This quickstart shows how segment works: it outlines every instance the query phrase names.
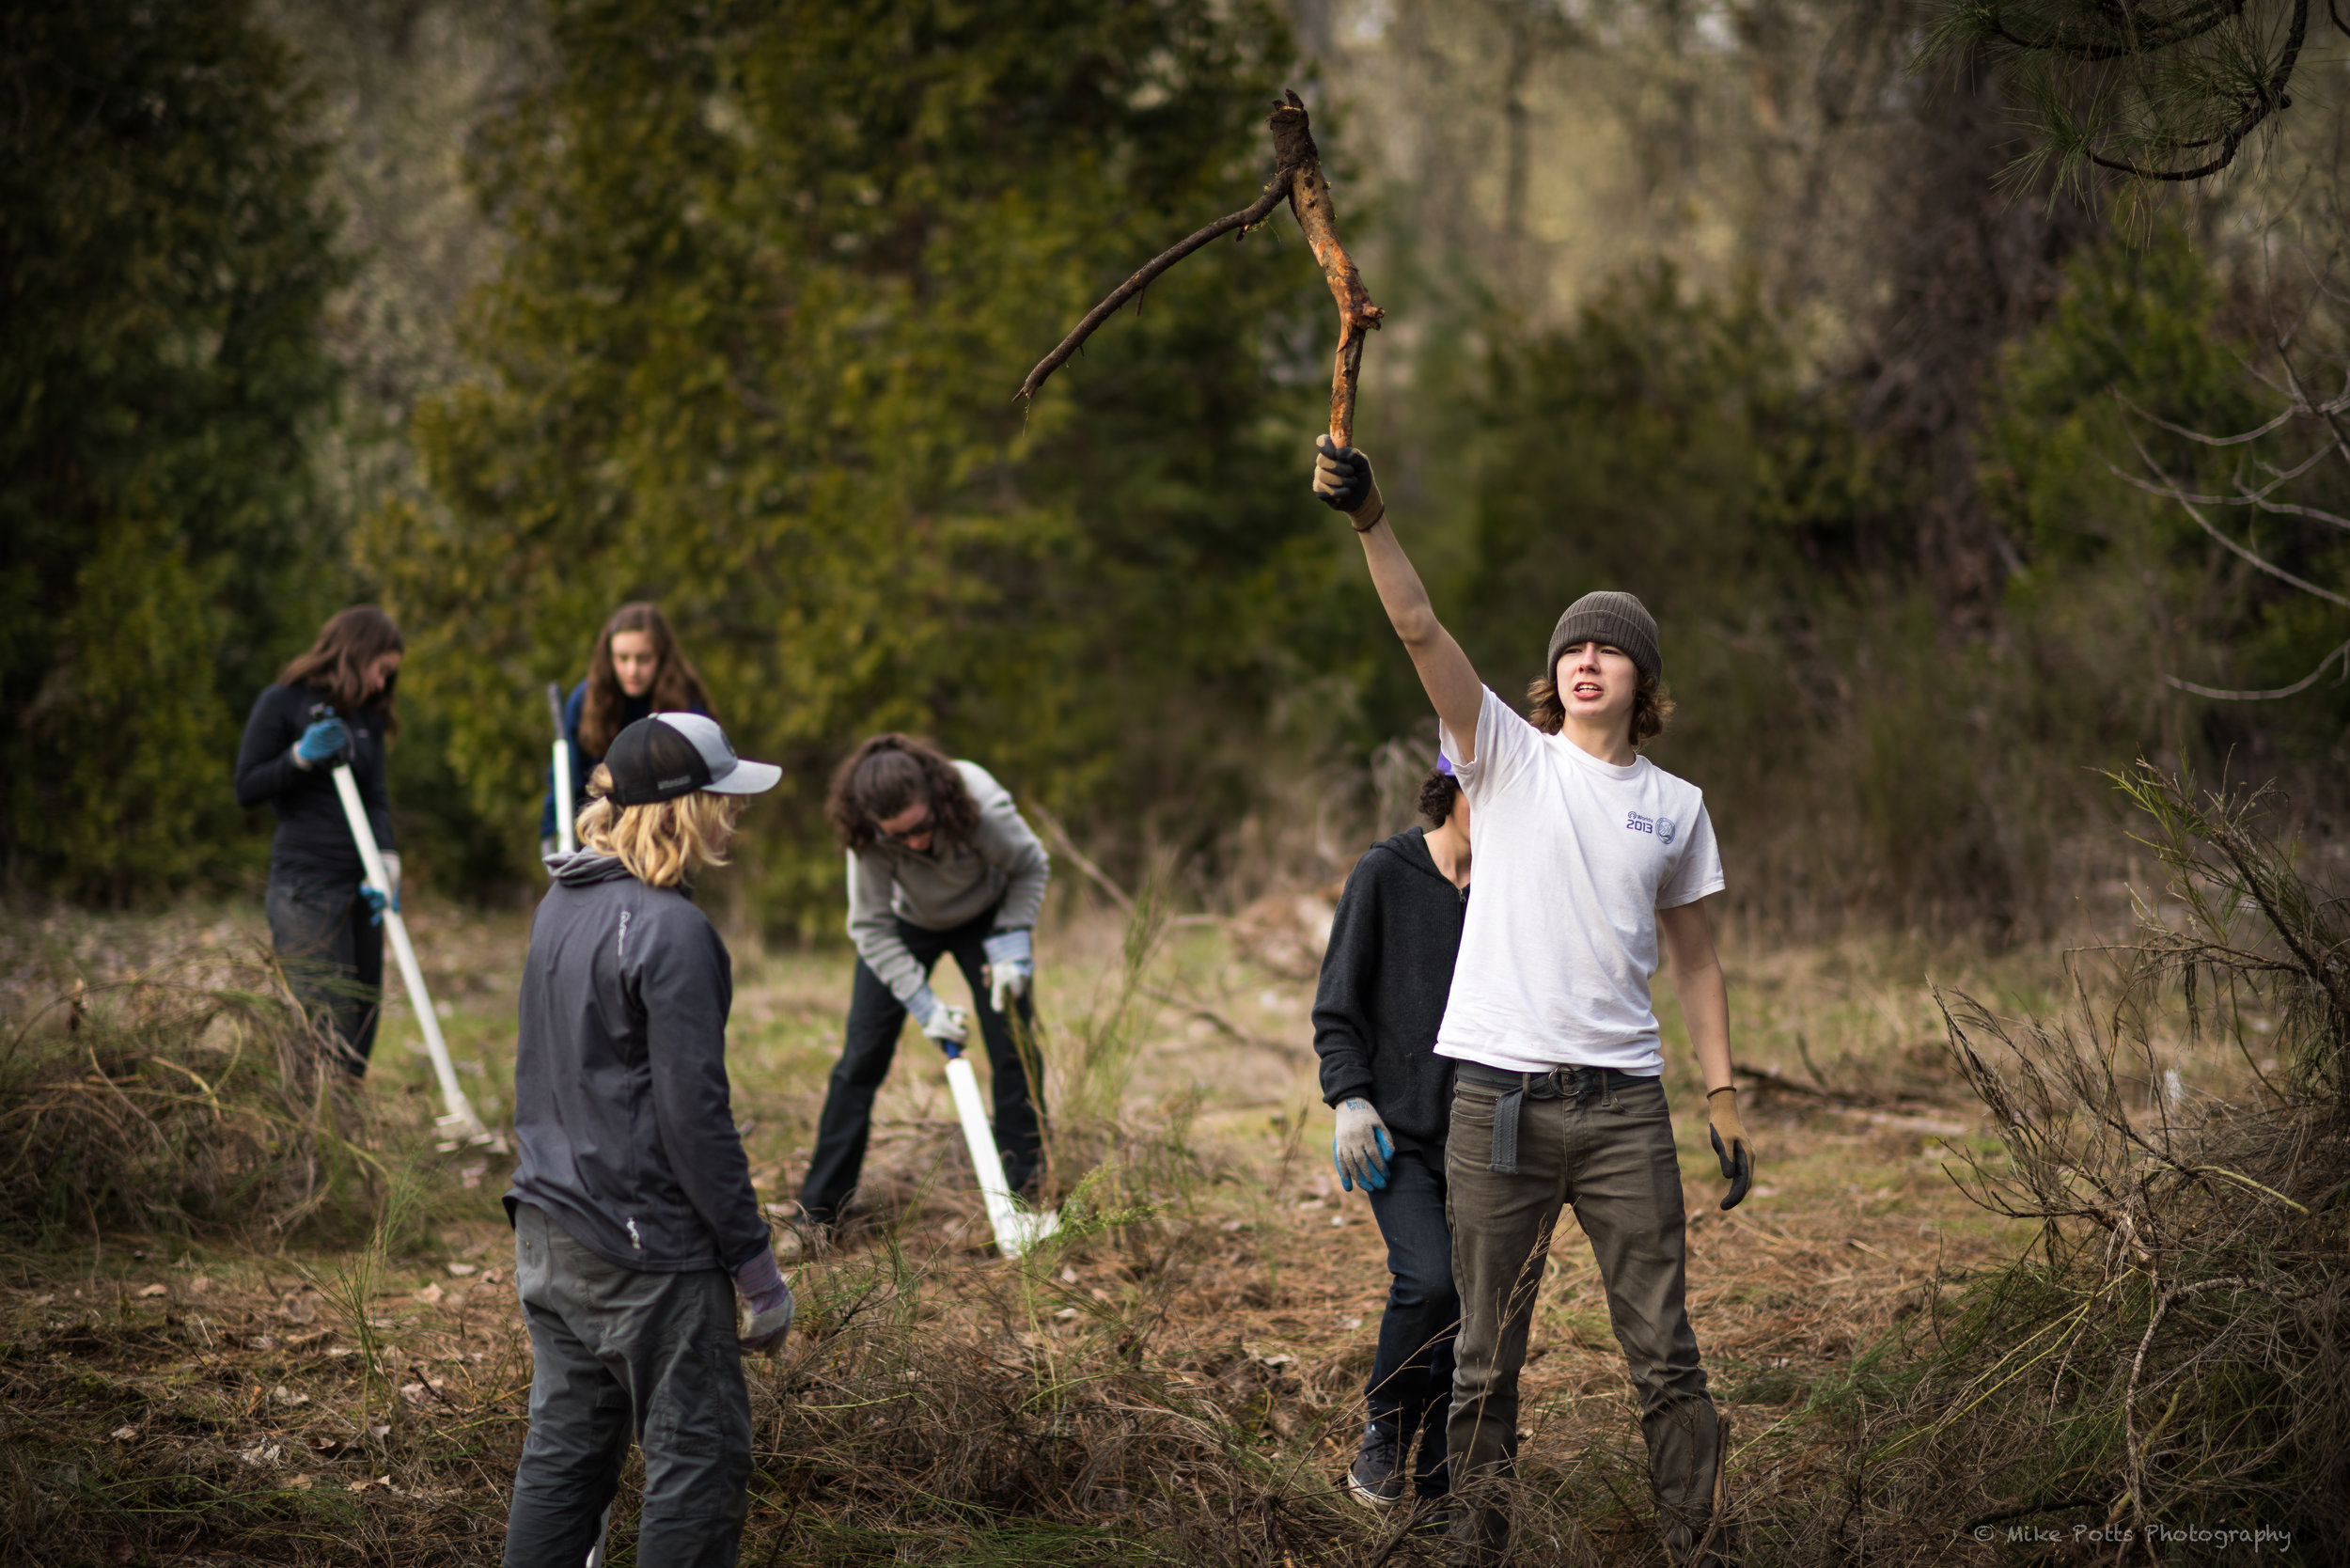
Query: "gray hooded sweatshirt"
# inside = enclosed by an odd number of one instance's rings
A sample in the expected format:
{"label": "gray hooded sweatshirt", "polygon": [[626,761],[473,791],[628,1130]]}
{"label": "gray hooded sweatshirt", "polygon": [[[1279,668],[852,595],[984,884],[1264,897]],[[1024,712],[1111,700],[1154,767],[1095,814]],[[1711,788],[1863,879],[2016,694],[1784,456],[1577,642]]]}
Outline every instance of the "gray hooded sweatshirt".
{"label": "gray hooded sweatshirt", "polygon": [[979,809],[979,823],[971,843],[948,847],[934,838],[931,850],[918,853],[900,844],[880,843],[848,854],[849,933],[860,957],[917,1019],[929,1013],[932,997],[923,970],[898,934],[897,919],[933,932],[956,928],[998,905],[991,930],[1003,933],[1034,927],[1050,874],[1047,853],[1022,818],[1010,793],[977,763],[958,760],[954,764]]}
{"label": "gray hooded sweatshirt", "polygon": [[650,1272],[730,1271],[770,1246],[733,1117],[724,1054],[731,994],[730,957],[707,917],[679,890],[648,887],[615,858],[584,852],[548,861],[555,882],[535,915],[522,987],[515,1077],[515,1127],[522,1158],[505,1202],[534,1204],[586,1247],[617,1265]]}

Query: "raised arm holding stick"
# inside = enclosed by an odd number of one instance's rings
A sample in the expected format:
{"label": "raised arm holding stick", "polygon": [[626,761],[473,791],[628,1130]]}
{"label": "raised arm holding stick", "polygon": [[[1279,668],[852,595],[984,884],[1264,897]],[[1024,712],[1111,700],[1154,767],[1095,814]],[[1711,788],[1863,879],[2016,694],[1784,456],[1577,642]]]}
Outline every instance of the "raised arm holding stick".
{"label": "raised arm holding stick", "polygon": [[1724,886],[1712,827],[1700,792],[1638,755],[1669,715],[1654,619],[1627,592],[1592,592],[1570,605],[1554,629],[1528,722],[1485,686],[1441,620],[1392,527],[1366,457],[1327,435],[1317,441],[1314,493],[1355,525],[1383,606],[1414,662],[1442,725],[1442,745],[1469,804],[1479,893],[1469,903],[1435,1051],[1456,1064],[1443,1166],[1461,1311],[1448,1449],[1456,1501],[1453,1561],[1493,1564],[1507,1556],[1520,1372],[1527,1356],[1535,1292],[1564,1199],[1591,1244],[1639,1403],[1667,1548],[1676,1564],[1726,1565],[1736,1544],[1722,1504],[1727,1430],[1713,1403],[1685,1308],[1685,1221],[1650,981],[1668,958],[1708,1098],[1713,1141],[1731,1184],[1723,1209],[1746,1197],[1753,1167],[1731,1077],[1726,990],[1701,900]]}

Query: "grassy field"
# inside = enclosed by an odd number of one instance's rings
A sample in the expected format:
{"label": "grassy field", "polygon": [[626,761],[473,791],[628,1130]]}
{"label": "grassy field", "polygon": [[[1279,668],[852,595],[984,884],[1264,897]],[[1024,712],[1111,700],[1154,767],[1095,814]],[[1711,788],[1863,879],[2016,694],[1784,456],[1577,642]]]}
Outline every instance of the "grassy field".
{"label": "grassy field", "polygon": [[[760,1464],[744,1562],[1166,1560],[1368,1564],[1432,1560],[1431,1544],[1345,1502],[1334,1485],[1356,1435],[1386,1275],[1366,1201],[1336,1190],[1310,1048],[1311,901],[1267,901],[1230,921],[1065,910],[1042,933],[1040,986],[1055,1121],[1052,1179],[1071,1233],[1017,1266],[992,1254],[934,1050],[911,1032],[877,1111],[869,1225],[795,1267],[804,1313],[785,1353],[754,1370]],[[119,1200],[20,1215],[0,1270],[0,1551],[15,1561],[68,1562],[494,1562],[530,1375],[500,1200],[511,1156],[435,1139],[431,1078],[413,1018],[393,1003],[363,1097],[321,1114],[362,1156],[344,1206],[316,1203],[292,1226],[265,1205],[193,1224],[123,1224]],[[1895,942],[1788,949],[1728,941],[1732,1007],[1761,1174],[1750,1200],[1725,1215],[1694,1070],[1668,1009],[1668,1058],[1692,1228],[1692,1316],[1732,1430],[1734,1488],[1753,1515],[1758,1561],[1832,1509],[1840,1455],[1820,1398],[1863,1352],[1985,1263],[2014,1256],[2031,1233],[1966,1201],[1944,1170],[1952,1150],[1996,1151],[1978,1104],[1950,1072],[1928,976],[2019,1012],[2062,994],[2064,970],[2054,951],[1985,959]],[[1634,1411],[1588,1248],[1570,1234],[1550,1262],[1528,1373],[1526,1561],[1657,1561]],[[110,980],[229,971],[263,938],[255,909],[208,907],[145,918],[10,915],[6,1003],[10,1053],[79,1049],[60,1015],[106,1024]],[[849,957],[738,947],[732,1055],[738,1114],[762,1200],[795,1190],[846,1007]],[[493,1123],[507,1115],[525,917],[441,914],[426,905],[412,921],[462,1081]],[[1950,1532],[1880,1517],[1863,1524],[1883,1560],[1938,1560]],[[4,1157],[31,1149],[20,1094]],[[634,1561],[625,1488],[613,1560]]]}

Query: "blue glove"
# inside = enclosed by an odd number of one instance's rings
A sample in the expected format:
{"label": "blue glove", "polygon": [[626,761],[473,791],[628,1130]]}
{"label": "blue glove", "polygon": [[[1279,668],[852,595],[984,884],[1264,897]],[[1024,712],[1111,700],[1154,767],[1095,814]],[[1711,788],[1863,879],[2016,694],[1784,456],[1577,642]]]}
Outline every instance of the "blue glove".
{"label": "blue glove", "polygon": [[339,718],[331,716],[309,724],[294,746],[296,759],[306,767],[337,760],[348,751],[350,745],[349,731]]}
{"label": "blue glove", "polygon": [[1333,1147],[1333,1159],[1344,1190],[1382,1191],[1387,1184],[1387,1168],[1394,1151],[1382,1117],[1366,1099],[1352,1096],[1337,1107],[1337,1125]]}
{"label": "blue glove", "polygon": [[371,912],[370,926],[382,925],[383,913],[387,907],[397,913],[400,908],[397,890],[389,893],[370,884],[362,883],[358,890],[361,898],[369,905]]}

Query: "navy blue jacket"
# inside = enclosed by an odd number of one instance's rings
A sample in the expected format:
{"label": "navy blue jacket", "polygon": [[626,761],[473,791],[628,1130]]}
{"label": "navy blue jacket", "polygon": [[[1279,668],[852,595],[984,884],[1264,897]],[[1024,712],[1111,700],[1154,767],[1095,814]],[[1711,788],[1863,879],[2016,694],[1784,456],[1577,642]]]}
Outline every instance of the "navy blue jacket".
{"label": "navy blue jacket", "polygon": [[1353,1095],[1366,1098],[1378,1110],[1397,1149],[1442,1150],[1449,1125],[1452,1063],[1434,1051],[1452,977],[1468,896],[1439,870],[1418,826],[1374,844],[1351,871],[1334,917],[1312,1011],[1324,1102],[1334,1106]]}
{"label": "navy blue jacket", "polygon": [[[291,748],[313,719],[312,709],[331,703],[325,694],[309,687],[271,686],[258,696],[250,713],[235,766],[234,788],[240,807],[271,804],[277,820],[271,858],[272,878],[305,886],[355,888],[364,879],[363,865],[328,768],[321,765],[305,770],[292,760]],[[380,851],[395,851],[385,779],[384,715],[375,709],[340,713],[351,736],[350,766]]]}
{"label": "navy blue jacket", "polygon": [[514,1093],[520,1164],[505,1199],[510,1215],[518,1203],[535,1204],[588,1249],[617,1265],[650,1272],[732,1269],[770,1246],[732,1112],[724,1047],[731,997],[730,955],[710,921],[681,890],[648,887],[613,857],[583,852],[550,860],[554,882],[534,917],[521,992]]}

